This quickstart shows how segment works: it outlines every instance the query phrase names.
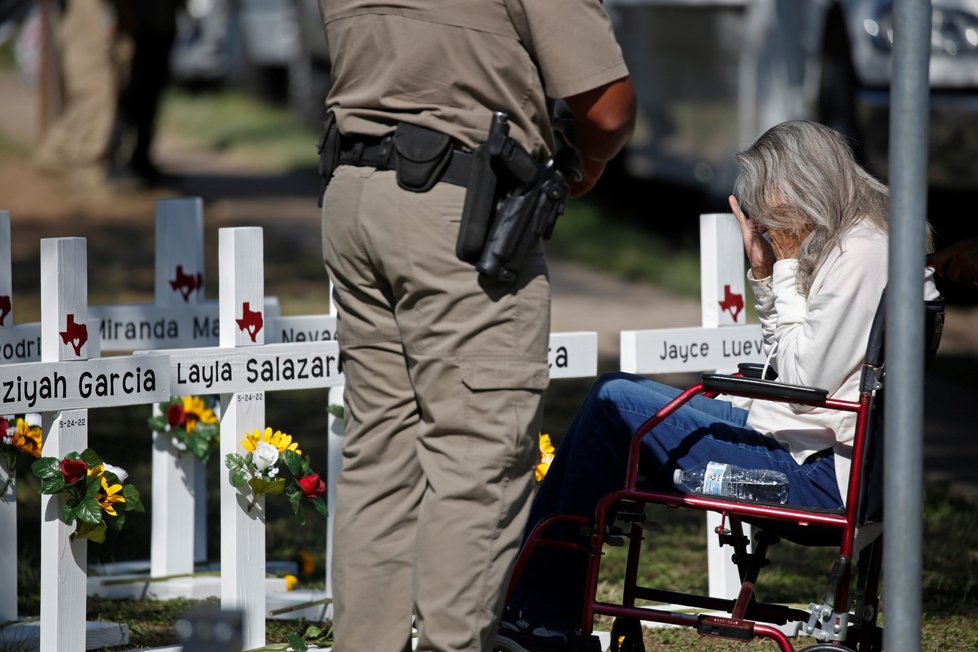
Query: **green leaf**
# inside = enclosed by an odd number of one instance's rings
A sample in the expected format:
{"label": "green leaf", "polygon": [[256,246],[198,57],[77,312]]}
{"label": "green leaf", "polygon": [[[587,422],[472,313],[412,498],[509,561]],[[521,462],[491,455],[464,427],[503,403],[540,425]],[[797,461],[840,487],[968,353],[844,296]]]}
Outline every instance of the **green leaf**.
{"label": "green leaf", "polygon": [[285,478],[276,478],[272,480],[266,480],[262,478],[253,478],[247,482],[252,489],[256,496],[267,495],[275,495],[280,494],[285,490]]}
{"label": "green leaf", "polygon": [[151,430],[159,432],[167,432],[169,424],[165,415],[156,415],[147,419],[148,426]]}
{"label": "green leaf", "polygon": [[101,481],[99,476],[91,475],[93,476],[87,476],[84,480],[84,493],[85,497],[93,498],[101,488]]}
{"label": "green leaf", "polygon": [[75,521],[76,515],[77,502],[73,501],[67,501],[62,505],[61,516],[62,522],[68,525]]}
{"label": "green leaf", "polygon": [[302,456],[290,450],[287,450],[282,452],[282,458],[292,475],[298,477],[302,466]]}
{"label": "green leaf", "polygon": [[102,521],[101,508],[94,497],[86,497],[78,503],[75,509],[75,516],[81,521],[92,524],[96,524]]}
{"label": "green leaf", "polygon": [[319,627],[314,625],[307,626],[307,628],[303,636],[306,639],[312,639],[317,638],[323,635],[324,631],[323,629]]}
{"label": "green leaf", "polygon": [[60,460],[53,457],[43,457],[32,463],[31,468],[33,474],[43,480],[58,477],[62,479],[63,486],[63,475],[60,469]]}
{"label": "green leaf", "polygon": [[118,516],[114,517],[110,517],[107,519],[108,523],[112,526],[115,531],[121,531],[122,528],[125,522],[125,514],[121,512],[118,512],[118,505],[116,505]]}
{"label": "green leaf", "polygon": [[289,633],[286,637],[290,645],[295,652],[307,652],[308,648],[307,644],[306,644],[298,634],[294,633]]}
{"label": "green leaf", "polygon": [[99,521],[98,523],[92,524],[79,521],[78,526],[72,536],[74,537],[87,539],[97,543],[104,543],[105,539],[106,525],[104,521]]}
{"label": "green leaf", "polygon": [[304,518],[302,514],[302,507],[301,503],[302,495],[301,491],[295,491],[288,494],[288,499],[295,515],[299,520],[301,524],[304,524]]}
{"label": "green leaf", "polygon": [[318,496],[309,500],[313,506],[324,518],[328,518],[328,508],[326,503],[323,498]]}
{"label": "green leaf", "polygon": [[95,467],[103,463],[102,459],[92,448],[87,448],[81,453],[80,458],[86,462],[91,467]]}
{"label": "green leaf", "polygon": [[327,412],[335,417],[339,419],[344,419],[344,407],[341,405],[331,404],[327,406]]}
{"label": "green leaf", "polygon": [[240,488],[245,484],[247,480],[247,474],[242,470],[235,471],[231,472],[230,481],[233,487]]}
{"label": "green leaf", "polygon": [[211,443],[219,433],[220,429],[218,424],[212,424],[198,423],[193,432],[194,435],[206,440]]}
{"label": "green leaf", "polygon": [[61,492],[65,486],[64,478],[60,474],[56,477],[54,477],[43,479],[41,484],[40,493],[44,495],[49,495]]}
{"label": "green leaf", "polygon": [[124,511],[137,511],[142,512],[146,510],[141,502],[139,491],[131,484],[124,485],[121,493],[126,500],[124,504]]}
{"label": "green leaf", "polygon": [[225,466],[230,470],[234,471],[243,469],[245,462],[241,455],[234,453],[228,453],[225,457]]}
{"label": "green leaf", "polygon": [[195,436],[187,438],[186,442],[189,450],[196,458],[206,463],[209,459],[211,448],[212,448],[210,442],[206,439]]}

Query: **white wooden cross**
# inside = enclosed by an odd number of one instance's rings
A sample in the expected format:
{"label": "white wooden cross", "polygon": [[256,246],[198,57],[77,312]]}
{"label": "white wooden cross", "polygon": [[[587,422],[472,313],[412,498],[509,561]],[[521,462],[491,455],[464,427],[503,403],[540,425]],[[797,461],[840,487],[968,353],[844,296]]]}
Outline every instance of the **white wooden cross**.
{"label": "white wooden cross", "polygon": [[[188,197],[156,200],[154,300],[152,304],[92,306],[89,313],[98,320],[103,350],[116,351],[211,346],[218,345],[219,308],[217,302],[204,300],[205,271],[203,205],[201,198]],[[194,571],[196,562],[205,561],[207,552],[206,476],[203,465],[191,454],[179,455],[168,433],[153,432],[153,438],[150,578],[178,578],[171,582],[119,584],[116,578],[105,582],[92,581],[91,592],[119,597],[150,594],[156,597],[207,597],[213,589],[212,582],[195,582],[189,577]],[[274,298],[266,301],[265,310],[270,317],[278,315],[278,303]],[[155,405],[154,414],[159,412],[161,406]]]}
{"label": "white wooden cross", "polygon": [[[0,586],[6,587],[0,594],[0,622],[17,620],[17,526],[15,478],[11,477],[11,482],[4,493],[0,495],[0,550],[8,551],[0,561]],[[8,358],[2,352],[8,345],[2,335],[13,328],[13,307],[11,257],[10,228],[9,212],[0,210],[0,361]],[[5,481],[4,472],[0,468],[0,482]],[[40,345],[39,337],[36,343],[39,352]]]}
{"label": "white wooden cross", "polygon": [[[265,429],[265,391],[327,388],[341,384],[338,347],[335,341],[325,341],[264,344],[268,318],[264,315],[263,255],[262,232],[259,227],[220,229],[219,235],[220,299],[220,347],[168,350],[170,369],[170,393],[174,395],[201,394],[222,394],[221,461],[230,453],[244,454],[241,441],[247,432]],[[245,614],[244,646],[249,648],[264,645],[266,604],[264,499],[259,499],[254,508],[248,510],[248,499],[230,484],[227,471],[223,469],[221,485],[221,601],[223,609],[242,609]]]}
{"label": "white wooden cross", "polygon": [[[169,371],[166,358],[161,356],[125,356],[90,360],[87,295],[87,261],[86,242],[82,237],[41,240],[41,362],[22,363],[0,366],[0,413],[42,412],[44,432],[43,455],[59,458],[72,451],[80,452],[88,446],[88,409],[157,402],[168,397]],[[64,499],[59,496],[41,496],[41,568],[40,651],[45,652],[67,652],[86,649],[86,625],[85,621],[87,541],[69,538],[74,526],[67,526],[58,519]]]}
{"label": "white wooden cross", "polygon": [[[8,211],[0,209],[0,365],[21,362],[39,361],[41,357],[41,322],[14,325],[14,304],[12,274],[12,250],[10,216]],[[0,550],[12,551],[0,559],[0,586],[8,587],[0,595],[0,622],[17,620],[17,525],[16,478],[12,475],[7,490],[0,498]],[[99,351],[97,338],[93,338],[89,345],[90,352],[97,357]],[[8,411],[1,411],[0,415],[10,415]]]}
{"label": "white wooden cross", "polygon": [[[734,370],[739,362],[763,362],[765,358],[760,324],[746,324],[745,308],[747,300],[743,244],[740,228],[733,214],[705,214],[700,217],[701,304],[702,326],[621,332],[621,370],[638,374],[654,374],[719,370]],[[709,594],[714,597],[736,598],[740,587],[740,579],[736,568],[730,560],[730,548],[720,548],[715,537],[708,535]],[[712,533],[721,522],[718,514],[707,512],[707,532]]]}

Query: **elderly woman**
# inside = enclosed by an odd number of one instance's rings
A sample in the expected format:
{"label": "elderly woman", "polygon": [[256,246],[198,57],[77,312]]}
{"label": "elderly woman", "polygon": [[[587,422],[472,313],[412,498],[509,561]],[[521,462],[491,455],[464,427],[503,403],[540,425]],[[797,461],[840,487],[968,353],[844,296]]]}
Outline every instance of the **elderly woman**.
{"label": "elderly woman", "polygon": [[[799,121],[780,124],[763,134],[751,148],[736,157],[741,171],[729,204],[740,224],[750,267],[748,278],[754,294],[768,360],[782,382],[824,388],[834,399],[855,400],[858,394],[859,372],[873,317],[886,281],[888,190],[859,166],[842,136],[819,124]],[[696,397],[646,435],[642,443],[640,471],[651,484],[670,488],[676,469],[690,470],[716,460],[746,468],[779,470],[789,478],[788,504],[833,509],[843,505],[856,415],[789,404],[757,401],[747,411],[725,400]],[[592,387],[557,452],[556,457],[534,501],[527,532],[542,519],[556,513],[591,515],[600,497],[622,486],[632,433],[681,391],[639,376],[616,373],[602,376]],[[503,617],[499,634],[531,650],[555,649],[579,624],[585,557],[558,550],[542,550],[531,560]],[[925,297],[937,296],[931,279],[926,278]]]}

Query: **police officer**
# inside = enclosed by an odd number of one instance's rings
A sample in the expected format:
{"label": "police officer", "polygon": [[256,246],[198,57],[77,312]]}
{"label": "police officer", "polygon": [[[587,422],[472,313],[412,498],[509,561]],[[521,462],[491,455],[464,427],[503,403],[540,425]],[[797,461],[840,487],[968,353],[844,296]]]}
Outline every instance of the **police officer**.
{"label": "police officer", "polygon": [[536,242],[512,281],[480,273],[455,253],[474,150],[484,143],[495,111],[507,114],[511,137],[541,163],[555,153],[547,98],[564,98],[575,118],[567,136],[580,158],[581,176],[570,184],[572,197],[589,191],[632,132],[635,110],[633,87],[601,0],[321,0],[334,80],[326,102],[337,127],[326,140],[328,185],[323,200],[323,249],[339,316],[339,337],[346,384],[344,464],[338,482],[333,555],[334,629],[336,652],[399,652],[409,645],[412,612],[418,631],[417,650],[476,651],[489,649],[502,605],[503,590],[522,539],[532,488],[543,391],[547,385],[550,290],[543,248]]}

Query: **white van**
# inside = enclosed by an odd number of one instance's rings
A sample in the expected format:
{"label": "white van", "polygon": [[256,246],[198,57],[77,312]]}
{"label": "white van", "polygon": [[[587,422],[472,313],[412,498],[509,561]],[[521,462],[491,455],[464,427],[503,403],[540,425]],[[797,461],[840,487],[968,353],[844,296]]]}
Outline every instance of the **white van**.
{"label": "white van", "polygon": [[[693,185],[721,192],[728,190],[735,174],[732,154],[751,143],[765,129],[786,119],[815,119],[850,135],[867,166],[877,175],[886,178],[892,31],[891,0],[605,0],[637,89],[640,107],[639,125],[625,155],[626,169],[633,175]],[[934,0],[930,68],[931,103],[929,180],[934,187],[976,187],[978,177],[978,0]]]}

